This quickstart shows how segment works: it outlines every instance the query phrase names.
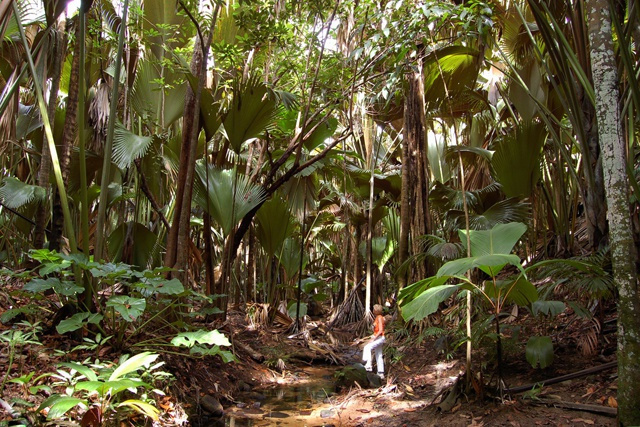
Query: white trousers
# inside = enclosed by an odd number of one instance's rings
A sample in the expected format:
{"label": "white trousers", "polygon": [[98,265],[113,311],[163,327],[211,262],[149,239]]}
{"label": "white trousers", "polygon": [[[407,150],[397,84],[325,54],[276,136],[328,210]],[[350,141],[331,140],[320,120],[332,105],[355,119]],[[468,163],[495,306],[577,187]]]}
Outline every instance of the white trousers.
{"label": "white trousers", "polygon": [[385,336],[380,336],[374,339],[373,339],[364,346],[363,353],[363,360],[365,363],[365,367],[367,371],[372,371],[372,351],[375,351],[377,370],[378,374],[384,374],[383,346],[385,340]]}

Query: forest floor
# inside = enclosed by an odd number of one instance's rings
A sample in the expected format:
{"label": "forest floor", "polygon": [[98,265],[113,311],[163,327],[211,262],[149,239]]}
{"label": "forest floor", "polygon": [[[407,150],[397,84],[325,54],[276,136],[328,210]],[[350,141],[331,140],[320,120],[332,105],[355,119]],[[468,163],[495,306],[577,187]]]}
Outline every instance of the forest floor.
{"label": "forest floor", "polygon": [[[433,426],[522,426],[539,425],[562,426],[585,425],[616,426],[615,416],[604,412],[614,412],[617,376],[615,367],[566,381],[536,388],[533,392],[506,395],[503,400],[489,397],[491,393],[488,387],[482,400],[473,391],[466,397],[463,393],[449,411],[439,411],[439,404],[465,369],[464,355],[460,352],[447,355],[435,351],[434,338],[419,345],[405,346],[388,339],[387,346],[396,346],[394,360],[387,360],[387,374],[382,386],[377,388],[354,387],[327,393],[327,399],[303,401],[307,408],[262,404],[260,412],[243,409],[251,406],[233,384],[249,383],[257,390],[300,388],[309,378],[317,380],[324,372],[325,378],[342,366],[326,365],[336,355],[340,364],[360,363],[361,345],[355,345],[355,325],[334,333],[330,345],[324,343],[321,336],[313,334],[306,346],[303,340],[290,339],[282,332],[275,334],[266,329],[250,331],[240,323],[225,326],[237,342],[243,342],[244,351],[249,347],[259,353],[271,348],[286,361],[283,370],[264,369],[266,365],[274,366],[273,353],[265,352],[265,361],[258,363],[241,349],[238,354],[240,359],[229,384],[230,396],[240,396],[225,402],[227,414],[235,418],[235,425],[270,426]],[[591,355],[584,355],[579,349],[584,335],[592,335],[583,329],[587,325],[568,318],[563,341],[556,343],[554,363],[545,369],[534,369],[526,362],[522,345],[505,346],[504,382],[510,388],[558,377],[615,361],[615,334],[599,334]],[[495,372],[495,362],[487,362],[484,372]],[[584,405],[587,411],[558,407]],[[474,366],[481,366],[480,352],[476,352]],[[243,418],[253,420],[242,425]]]}
{"label": "forest floor", "polygon": [[[387,371],[382,386],[374,388],[355,386],[337,390],[334,375],[340,368],[359,362],[362,344],[357,338],[356,324],[327,334],[321,318],[306,325],[318,327],[304,338],[301,334],[292,338],[285,328],[269,328],[251,324],[243,312],[232,311],[224,324],[201,324],[206,328],[217,328],[231,339],[237,361],[224,364],[219,357],[194,358],[174,352],[162,353],[163,369],[173,375],[165,397],[157,397],[157,406],[161,411],[161,418],[153,425],[312,426],[519,426],[541,425],[560,426],[581,425],[612,426],[616,424],[615,415],[604,413],[616,407],[616,367],[558,383],[537,388],[532,392],[507,394],[499,400],[489,386],[463,395],[443,412],[438,406],[465,369],[462,351],[436,351],[435,338],[426,339],[420,344],[409,344],[389,333],[386,353]],[[542,381],[615,361],[615,335],[598,325],[594,334],[593,324],[566,317],[556,329],[555,358],[553,364],[545,369],[532,369],[524,358],[524,341],[505,342],[503,370],[505,386],[512,387]],[[69,352],[78,342],[53,332],[38,337],[39,344],[20,343],[10,366],[9,345],[1,342],[0,373],[9,379],[33,372],[34,376],[54,372],[61,361],[82,360],[92,357],[116,361],[120,354],[107,345],[98,349]],[[47,392],[26,393],[20,384],[7,382],[1,391],[0,425],[14,425],[6,405],[22,401],[37,405],[45,399]],[[489,375],[496,370],[490,347],[474,351],[474,370]],[[217,419],[204,409],[210,397],[223,405],[225,416]],[[517,321],[530,334],[538,323],[524,315]],[[130,418],[125,425],[144,425],[142,418]],[[565,408],[576,404],[586,405],[587,411]],[[0,324],[0,334],[17,326]],[[495,378],[485,378],[475,383],[495,383]],[[0,315],[7,308],[0,300]]]}

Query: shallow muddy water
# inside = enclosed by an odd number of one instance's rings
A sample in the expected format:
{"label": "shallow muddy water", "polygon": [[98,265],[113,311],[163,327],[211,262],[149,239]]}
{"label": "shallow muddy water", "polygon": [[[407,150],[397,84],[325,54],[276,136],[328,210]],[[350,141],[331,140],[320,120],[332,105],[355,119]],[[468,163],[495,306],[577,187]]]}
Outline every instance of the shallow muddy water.
{"label": "shallow muddy water", "polygon": [[239,394],[235,398],[237,403],[233,406],[225,409],[225,426],[235,427],[246,426],[305,426],[338,425],[337,412],[333,407],[332,402],[335,391],[335,382],[333,375],[336,367],[309,367],[298,371],[285,378],[285,383],[266,388],[257,388],[253,391]]}

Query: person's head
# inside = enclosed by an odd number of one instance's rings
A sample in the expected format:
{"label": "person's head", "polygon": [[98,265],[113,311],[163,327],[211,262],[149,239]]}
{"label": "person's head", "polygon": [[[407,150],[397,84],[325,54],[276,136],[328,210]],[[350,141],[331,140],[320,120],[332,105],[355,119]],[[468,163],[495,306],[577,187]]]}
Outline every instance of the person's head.
{"label": "person's head", "polygon": [[382,315],[383,311],[383,307],[379,304],[375,304],[373,307],[373,314],[376,315]]}

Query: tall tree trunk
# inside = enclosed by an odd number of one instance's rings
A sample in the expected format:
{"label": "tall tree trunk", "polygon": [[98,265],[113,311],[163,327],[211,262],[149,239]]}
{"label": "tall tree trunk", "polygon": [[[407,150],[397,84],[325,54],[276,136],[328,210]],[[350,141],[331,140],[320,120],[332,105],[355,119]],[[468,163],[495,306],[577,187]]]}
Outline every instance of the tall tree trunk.
{"label": "tall tree trunk", "polygon": [[[80,40],[79,33],[79,25],[76,28],[76,38],[69,82],[68,93],[66,104],[66,112],[63,132],[62,145],[60,153],[60,165],[62,176],[65,186],[68,184],[69,168],[71,157],[71,152],[77,133],[77,114],[79,83],[79,70],[80,64],[78,52]],[[56,251],[60,249],[60,242],[62,235],[64,222],[63,211],[59,195],[56,191],[54,197],[52,211],[53,216],[52,223],[52,230],[49,249]]]}
{"label": "tall tree trunk", "polygon": [[188,251],[184,250],[190,237],[189,231],[190,227],[191,207],[198,135],[200,128],[199,117],[201,94],[206,81],[207,59],[212,36],[220,6],[217,5],[213,15],[210,30],[205,41],[198,37],[190,66],[192,74],[198,77],[198,84],[195,92],[188,84],[185,102],[182,131],[182,143],[180,155],[180,167],[176,184],[176,196],[174,216],[171,228],[169,232],[165,257],[165,266],[175,268],[183,273],[176,274],[183,282],[187,276],[185,272],[187,267]]}
{"label": "tall tree trunk", "polygon": [[[407,76],[407,91],[405,95],[404,112],[404,126],[402,148],[402,173],[399,252],[399,265],[405,263],[409,257],[411,241],[413,244],[413,251],[415,254],[419,250],[417,237],[426,233],[427,227],[428,203],[427,199],[428,185],[428,178],[426,174],[426,154],[424,140],[425,136],[424,123],[424,92],[422,80],[422,66],[420,62],[415,67]],[[423,265],[418,265],[415,273],[409,274],[414,269],[406,269],[406,273],[401,274],[398,280],[400,288],[406,286],[408,281],[412,281],[426,277],[426,270]]]}
{"label": "tall tree trunk", "polygon": [[[412,213],[410,177],[411,165],[410,144],[407,136],[406,117],[405,118],[405,134],[402,143],[402,159],[401,182],[400,228],[398,247],[398,264],[402,269],[397,278],[399,289],[404,288],[407,284],[408,277],[407,270],[403,265],[408,259],[409,255],[409,242],[410,228]],[[405,102],[405,116],[408,108],[406,97]]]}
{"label": "tall tree trunk", "polygon": [[[66,51],[67,39],[66,33],[63,28],[58,28],[52,33],[53,49],[53,58],[51,78],[51,85],[49,98],[48,111],[51,127],[54,128],[55,116],[62,71],[62,60],[65,56]],[[35,249],[41,249],[44,245],[45,235],[45,231],[49,216],[49,207],[48,203],[43,203],[38,206],[35,219],[34,241],[33,245]],[[47,195],[51,194],[50,178],[51,170],[51,158],[47,143],[43,143],[40,164],[38,172],[37,182],[39,186],[46,189]]]}
{"label": "tall tree trunk", "polygon": [[[416,64],[408,76],[408,91],[406,97],[404,117],[405,136],[409,145],[409,154],[412,158],[410,165],[410,189],[412,193],[411,200],[414,204],[412,208],[411,231],[412,253],[416,254],[422,251],[419,237],[429,233],[430,228],[430,218],[428,198],[429,183],[427,154],[425,143],[425,108],[422,64],[422,60],[418,59]],[[427,262],[417,263],[408,279],[414,282],[428,276]],[[423,55],[424,48],[418,45],[417,52],[419,59]]]}
{"label": "tall tree trunk", "polygon": [[606,0],[586,0],[593,80],[596,98],[596,113],[608,209],[607,218],[609,222],[611,253],[615,281],[618,287],[618,391],[619,423],[625,426],[640,425],[640,369],[638,369],[638,357],[640,353],[640,302],[638,292],[638,281],[636,268],[637,256],[632,233],[629,206],[629,189],[626,172],[626,148],[619,108],[619,85],[612,35],[610,3]]}

